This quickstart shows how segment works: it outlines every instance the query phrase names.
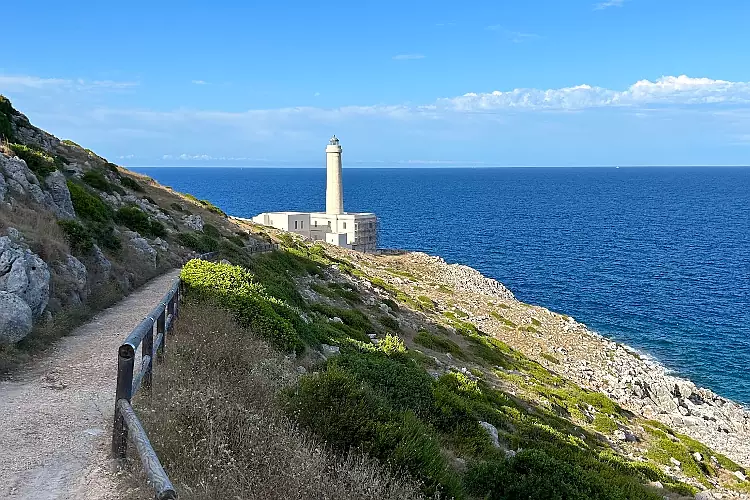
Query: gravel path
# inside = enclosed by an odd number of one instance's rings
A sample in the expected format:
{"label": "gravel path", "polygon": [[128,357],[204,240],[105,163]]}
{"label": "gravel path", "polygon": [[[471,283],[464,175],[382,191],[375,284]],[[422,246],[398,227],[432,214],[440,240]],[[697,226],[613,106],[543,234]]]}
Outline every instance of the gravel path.
{"label": "gravel path", "polygon": [[177,269],[153,280],[114,306],[101,312],[62,340],[35,366],[18,375],[15,380],[0,382],[0,498],[45,500],[52,499],[115,499],[120,497],[117,493],[116,467],[109,454],[116,378],[116,353],[118,345],[137,324],[149,313],[179,274]]}

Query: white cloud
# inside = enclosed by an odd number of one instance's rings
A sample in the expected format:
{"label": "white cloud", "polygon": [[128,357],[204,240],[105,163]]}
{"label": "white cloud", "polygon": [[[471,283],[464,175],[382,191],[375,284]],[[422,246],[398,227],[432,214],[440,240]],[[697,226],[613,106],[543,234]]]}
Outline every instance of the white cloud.
{"label": "white cloud", "polygon": [[44,78],[35,76],[19,75],[0,75],[0,90],[5,91],[15,91],[20,92],[30,90],[49,90],[72,91],[111,90],[119,90],[131,88],[138,86],[139,82],[104,80],[68,79],[54,78]]}
{"label": "white cloud", "polygon": [[392,57],[393,60],[413,60],[424,59],[425,57],[424,55],[420,54],[400,54]]}
{"label": "white cloud", "polygon": [[625,1],[626,0],[608,0],[595,4],[594,9],[597,10],[601,10],[606,9],[610,7],[622,7]]}
{"label": "white cloud", "polygon": [[192,80],[191,83],[197,85],[206,85],[209,83],[203,80]]}
{"label": "white cloud", "polygon": [[320,92],[316,92],[312,95],[315,97],[319,97],[321,95]]}
{"label": "white cloud", "polygon": [[584,84],[572,87],[545,90],[535,89],[516,89],[509,91],[495,91],[487,93],[468,93],[458,97],[437,100],[441,108],[465,112],[483,112],[513,109],[540,110],[580,110],[590,108],[614,106],[633,106],[655,104],[693,105],[717,103],[750,103],[750,82],[733,82],[703,78],[693,78],[683,75],[661,77],[655,81],[641,80],[622,91],[613,90]]}

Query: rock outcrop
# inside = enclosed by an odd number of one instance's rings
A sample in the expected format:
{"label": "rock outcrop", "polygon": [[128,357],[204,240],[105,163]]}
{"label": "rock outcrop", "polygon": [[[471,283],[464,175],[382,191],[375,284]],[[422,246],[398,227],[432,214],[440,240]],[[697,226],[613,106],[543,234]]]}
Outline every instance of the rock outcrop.
{"label": "rock outcrop", "polygon": [[0,291],[0,343],[12,343],[20,341],[32,331],[32,312],[30,307],[21,298],[14,294],[4,291]]}
{"label": "rock outcrop", "polygon": [[76,217],[75,211],[72,202],[70,193],[67,185],[65,176],[59,171],[54,171],[45,178],[45,185],[51,201],[49,207],[55,214],[58,218],[67,219],[71,219]]}
{"label": "rock outcrop", "polygon": [[131,231],[126,231],[122,234],[128,239],[128,245],[144,258],[151,268],[156,268],[157,264],[157,252],[148,242],[145,238],[141,237],[139,233]]}
{"label": "rock outcrop", "polygon": [[202,219],[199,215],[185,215],[182,220],[185,225],[189,228],[195,231],[202,231],[203,229],[204,223]]}
{"label": "rock outcrop", "polygon": [[468,266],[457,264],[449,264],[442,258],[428,255],[420,252],[415,252],[410,255],[413,259],[421,264],[426,265],[429,272],[439,274],[441,280],[458,291],[463,291],[487,295],[492,295],[507,301],[514,300],[513,293],[501,283],[493,279],[486,277],[476,270]]}

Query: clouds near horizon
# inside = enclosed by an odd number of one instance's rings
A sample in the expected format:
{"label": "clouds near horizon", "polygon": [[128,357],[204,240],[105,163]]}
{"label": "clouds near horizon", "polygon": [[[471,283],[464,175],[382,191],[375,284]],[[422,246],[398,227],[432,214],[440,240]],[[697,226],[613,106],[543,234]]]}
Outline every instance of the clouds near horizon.
{"label": "clouds near horizon", "polygon": [[[0,75],[0,93],[7,93],[34,122],[56,134],[102,149],[103,154],[133,161],[160,163],[171,161],[237,161],[260,158],[276,161],[313,157],[324,140],[333,132],[347,138],[346,150],[353,149],[355,161],[390,162],[396,164],[440,164],[445,161],[462,161],[468,164],[554,164],[557,156],[560,164],[573,164],[608,163],[603,155],[585,151],[596,144],[619,148],[622,141],[637,137],[645,151],[657,151],[665,163],[686,161],[673,148],[685,148],[682,137],[700,132],[710,152],[723,147],[747,149],[750,127],[750,83],[681,75],[640,80],[621,90],[587,84],[551,89],[522,88],[473,92],[416,103],[347,105],[330,107],[304,106],[244,110],[174,109],[115,107],[97,104],[81,107],[81,97],[91,92],[147,91],[139,84],[127,82]],[[77,95],[75,108],[66,106],[63,98],[54,109],[39,105],[36,96],[47,93],[51,88]],[[547,154],[522,149],[520,145],[531,142],[551,148]],[[477,145],[486,151],[477,156]]]}

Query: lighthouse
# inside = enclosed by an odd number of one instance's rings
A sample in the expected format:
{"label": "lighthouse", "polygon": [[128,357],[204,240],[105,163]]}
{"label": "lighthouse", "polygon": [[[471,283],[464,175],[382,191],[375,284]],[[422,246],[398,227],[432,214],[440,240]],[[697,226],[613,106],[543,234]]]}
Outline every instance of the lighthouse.
{"label": "lighthouse", "polygon": [[326,194],[326,213],[330,215],[339,215],[344,213],[343,206],[342,162],[342,150],[339,139],[334,135],[330,140],[326,148],[327,181]]}
{"label": "lighthouse", "polygon": [[334,134],[326,148],[326,198],[325,212],[267,212],[259,214],[251,219],[252,222],[295,233],[312,241],[318,241],[362,252],[377,252],[377,242],[378,220],[374,213],[344,213],[343,200],[342,163],[342,148],[339,140]]}

